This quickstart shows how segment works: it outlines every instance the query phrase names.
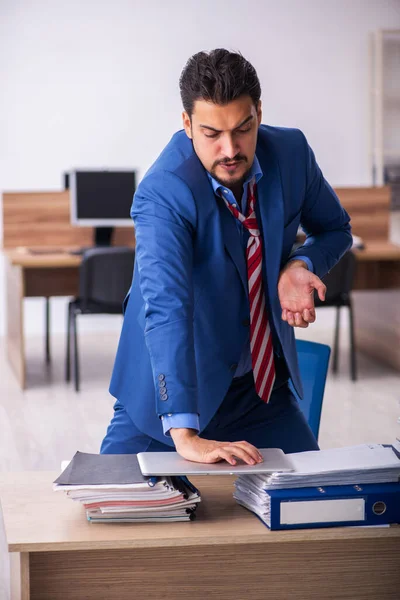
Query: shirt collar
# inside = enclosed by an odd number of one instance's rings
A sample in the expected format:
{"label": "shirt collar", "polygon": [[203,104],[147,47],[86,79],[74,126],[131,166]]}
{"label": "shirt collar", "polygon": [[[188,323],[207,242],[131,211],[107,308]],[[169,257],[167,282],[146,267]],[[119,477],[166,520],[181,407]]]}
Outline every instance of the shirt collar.
{"label": "shirt collar", "polygon": [[[251,169],[243,184],[244,189],[254,176],[257,184],[263,175],[260,164],[255,154]],[[219,182],[207,171],[207,175],[212,185],[214,192],[219,195],[220,190],[224,190],[226,188]]]}

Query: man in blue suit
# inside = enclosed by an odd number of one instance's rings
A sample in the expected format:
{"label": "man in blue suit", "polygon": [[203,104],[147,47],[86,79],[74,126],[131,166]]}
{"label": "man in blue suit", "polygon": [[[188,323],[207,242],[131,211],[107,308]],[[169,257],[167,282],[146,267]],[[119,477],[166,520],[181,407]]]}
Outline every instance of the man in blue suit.
{"label": "man in blue suit", "polygon": [[[321,279],[351,246],[350,220],[319,168],[303,134],[298,130],[261,125],[261,89],[254,67],[240,55],[221,49],[194,55],[187,63],[180,78],[184,130],[176,133],[140,183],[134,198],[132,213],[136,237],[136,257],[133,282],[125,304],[125,317],[109,392],[116,398],[114,414],[101,448],[102,453],[136,453],[141,451],[176,450],[188,460],[203,462],[226,460],[234,465],[238,458],[250,464],[261,460],[257,447],[281,447],[286,453],[319,448],[288,386],[289,377],[301,396],[301,388],[293,327],[306,327],[315,320],[314,289],[323,301],[326,289]],[[248,289],[252,266],[245,249],[254,242],[261,245],[262,264],[259,284],[265,299],[264,315],[269,324],[257,349],[254,344],[254,316]],[[260,353],[269,351],[270,392],[263,398],[255,375]],[[299,224],[307,234],[305,244],[293,251]],[[253,230],[244,227],[244,218],[252,210]]]}

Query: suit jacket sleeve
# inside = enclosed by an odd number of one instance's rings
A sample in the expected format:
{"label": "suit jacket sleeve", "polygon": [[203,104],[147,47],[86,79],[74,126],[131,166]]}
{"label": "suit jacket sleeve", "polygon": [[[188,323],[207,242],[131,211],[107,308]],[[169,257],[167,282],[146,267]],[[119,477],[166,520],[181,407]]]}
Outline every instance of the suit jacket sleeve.
{"label": "suit jacket sleeve", "polygon": [[341,257],[352,245],[352,240],[350,222],[350,217],[340,204],[338,197],[323,176],[314,155],[303,134],[306,156],[306,182],[305,197],[302,208],[300,223],[306,235],[306,242],[290,255],[290,259],[304,255],[311,260],[315,274],[321,278],[338,262]]}
{"label": "suit jacket sleeve", "polygon": [[164,171],[147,175],[136,191],[131,214],[135,225],[136,247],[136,268],[138,272],[140,289],[144,300],[145,338],[150,357],[154,380],[157,414],[176,413],[197,413],[197,384],[195,359],[193,323],[193,293],[192,276],[193,254],[193,238],[196,216],[195,204],[191,191],[181,179],[172,173]]}

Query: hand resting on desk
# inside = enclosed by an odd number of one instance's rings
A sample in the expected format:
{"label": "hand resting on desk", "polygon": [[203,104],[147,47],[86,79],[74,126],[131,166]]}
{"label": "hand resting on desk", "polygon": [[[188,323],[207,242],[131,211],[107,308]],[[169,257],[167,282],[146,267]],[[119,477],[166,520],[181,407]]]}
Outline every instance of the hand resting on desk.
{"label": "hand resting on desk", "polygon": [[193,462],[210,463],[214,463],[225,460],[232,465],[236,465],[239,460],[252,465],[263,461],[263,458],[256,447],[245,441],[237,442],[221,442],[200,438],[195,430],[184,428],[171,428],[170,433],[175,445],[177,452],[184,458]]}

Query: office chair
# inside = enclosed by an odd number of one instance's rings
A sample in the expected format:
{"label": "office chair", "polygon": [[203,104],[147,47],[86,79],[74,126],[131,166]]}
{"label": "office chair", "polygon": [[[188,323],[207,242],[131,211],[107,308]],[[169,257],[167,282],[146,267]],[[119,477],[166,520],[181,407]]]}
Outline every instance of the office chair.
{"label": "office chair", "polygon": [[354,277],[356,265],[356,259],[354,253],[348,251],[323,279],[327,289],[326,298],[324,302],[320,301],[317,295],[315,295],[315,306],[319,308],[328,307],[336,307],[336,317],[333,350],[332,371],[337,374],[338,368],[339,339],[340,327],[340,312],[342,307],[347,307],[349,311],[350,356],[350,367],[351,377],[353,381],[357,381],[357,376],[356,353],[353,308],[351,296],[351,291],[353,287]]}
{"label": "office chair", "polygon": [[303,398],[300,399],[291,382],[289,384],[292,391],[299,402],[299,405],[316,439],[318,439],[320,420],[326,379],[331,349],[328,345],[308,341],[296,340],[296,346],[298,355],[299,367],[303,388]]}
{"label": "office chair", "polygon": [[[77,330],[77,316],[84,314],[122,314],[123,301],[131,285],[134,261],[134,250],[126,247],[99,247],[84,251],[79,274],[79,296],[70,301],[68,307],[67,330],[66,365],[66,381],[69,382],[71,378],[71,356],[73,352],[75,389],[78,393],[80,386],[80,375]],[[73,347],[71,343],[71,335],[73,339]]]}

